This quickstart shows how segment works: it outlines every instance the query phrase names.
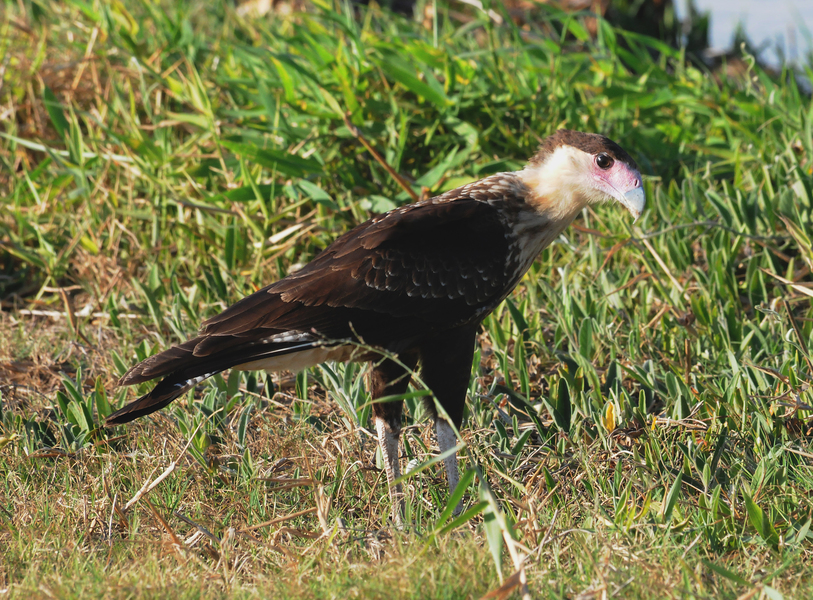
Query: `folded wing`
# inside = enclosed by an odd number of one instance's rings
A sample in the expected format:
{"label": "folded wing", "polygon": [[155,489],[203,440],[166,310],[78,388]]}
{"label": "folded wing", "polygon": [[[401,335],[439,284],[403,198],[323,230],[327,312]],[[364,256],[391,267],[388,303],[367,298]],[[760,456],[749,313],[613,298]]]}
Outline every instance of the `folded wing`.
{"label": "folded wing", "polygon": [[396,209],[374,218],[338,238],[304,268],[248,296],[207,321],[198,336],[151,357],[129,370],[120,380],[120,385],[130,385],[165,376],[152,392],[111,415],[109,423],[125,422],[161,408],[210,375],[239,365],[273,364],[271,359],[354,340],[395,351],[414,338],[478,320],[503,298],[511,281],[505,264],[509,253],[509,232],[496,209],[487,203],[465,196],[445,201],[430,200]]}

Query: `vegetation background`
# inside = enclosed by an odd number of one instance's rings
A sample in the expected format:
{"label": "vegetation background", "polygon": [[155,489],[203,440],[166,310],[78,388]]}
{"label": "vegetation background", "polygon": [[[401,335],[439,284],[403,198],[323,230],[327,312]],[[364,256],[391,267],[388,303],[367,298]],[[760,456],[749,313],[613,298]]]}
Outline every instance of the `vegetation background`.
{"label": "vegetation background", "polygon": [[[711,70],[679,48],[590,15],[530,4],[512,15],[496,2],[484,12],[450,4],[419,3],[416,19],[325,0],[310,2],[303,12],[247,17],[227,0],[192,3],[138,0],[5,1],[0,25],[0,393],[0,597],[259,597],[504,598],[512,594],[556,598],[805,598],[813,596],[811,558],[813,338],[811,220],[813,216],[813,115],[809,67],[768,74],[746,53],[741,71]],[[495,172],[520,168],[544,136],[561,127],[606,133],[632,152],[645,172],[649,208],[634,225],[618,206],[591,207],[537,262],[515,292],[485,323],[475,361],[463,434],[466,514],[454,520],[416,388],[407,399],[408,531],[390,528],[387,493],[368,420],[370,408],[360,365],[325,365],[299,375],[226,374],[153,416],[109,431],[99,427],[107,413],[144,390],[116,389],[115,382],[130,364],[191,334],[202,320],[258,287],[287,274],[353,225],[422,194],[435,194]]]}

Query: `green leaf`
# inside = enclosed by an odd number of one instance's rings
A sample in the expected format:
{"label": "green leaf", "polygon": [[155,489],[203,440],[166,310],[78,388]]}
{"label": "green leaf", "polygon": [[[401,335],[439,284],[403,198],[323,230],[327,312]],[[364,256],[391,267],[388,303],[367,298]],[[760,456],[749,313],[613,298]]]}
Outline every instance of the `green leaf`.
{"label": "green leaf", "polygon": [[86,17],[95,23],[98,23],[101,19],[100,15],[93,7],[93,2],[84,2],[80,0],[67,0],[67,4],[69,4],[77,8],[83,12]]}
{"label": "green leaf", "polygon": [[246,437],[251,414],[254,408],[252,404],[248,404],[242,411],[238,423],[238,443],[241,447],[245,446]]}
{"label": "green leaf", "polygon": [[442,161],[415,181],[416,184],[420,186],[425,186],[431,189],[440,181],[450,167],[454,162],[458,152],[458,147],[454,147]]}
{"label": "green leaf", "polygon": [[43,102],[53,125],[60,137],[64,139],[70,130],[70,125],[64,114],[64,109],[50,88],[45,85],[43,93]]}
{"label": "green leaf", "polygon": [[784,595],[777,590],[766,585],[762,585],[762,592],[772,600],[784,600]]}
{"label": "green leaf", "polygon": [[519,453],[526,444],[532,433],[533,429],[526,429],[520,436],[517,441],[511,449],[511,454],[518,455]]}
{"label": "green leaf", "polygon": [[68,418],[69,412],[68,408],[70,403],[70,401],[66,395],[59,389],[56,394],[56,400],[62,414],[65,418]]}
{"label": "green leaf", "polygon": [[722,576],[740,585],[752,587],[752,584],[734,572],[727,569],[721,566],[701,558],[701,562],[707,567]]}
{"label": "green leaf", "polygon": [[269,59],[274,66],[280,78],[285,94],[285,98],[287,102],[292,103],[296,101],[295,87],[292,76],[289,72],[287,67],[291,66],[285,60],[284,62],[273,56],[270,56]]}
{"label": "green leaf", "polygon": [[572,34],[580,41],[585,42],[590,39],[590,34],[580,22],[574,19],[569,21],[569,29]]}
{"label": "green leaf", "polygon": [[[503,538],[501,525],[494,507],[491,502],[487,502],[483,512],[483,528],[486,534],[487,540],[499,577],[502,577],[502,560]],[[485,485],[481,484],[480,489],[481,493],[481,497],[484,501],[488,501],[488,494],[485,490]]]}
{"label": "green leaf", "polygon": [[666,500],[663,506],[663,521],[667,524],[671,523],[672,515],[675,506],[680,496],[683,473],[681,470],[677,476],[667,495]]}
{"label": "green leaf", "polygon": [[442,89],[438,89],[423,82],[419,78],[414,67],[402,59],[400,55],[384,47],[379,47],[382,57],[373,59],[386,74],[412,92],[441,108],[449,106],[451,102]]}
{"label": "green leaf", "polygon": [[522,313],[511,299],[506,299],[505,303],[518,330],[524,341],[528,341],[530,336],[529,331],[529,327],[527,321]]}
{"label": "green leaf", "polygon": [[[211,201],[215,201],[225,199],[236,202],[248,202],[268,198],[274,191],[279,189],[279,186],[268,184],[262,184],[254,186],[249,185],[233,189],[220,195],[212,196]],[[261,197],[258,199],[258,192]]]}
{"label": "green leaf", "polygon": [[107,418],[112,413],[112,409],[107,398],[106,391],[102,382],[102,377],[98,376],[95,383],[96,407],[97,412],[100,422]]}
{"label": "green leaf", "polygon": [[569,386],[565,378],[560,378],[557,387],[557,395],[555,408],[553,414],[556,423],[560,430],[566,434],[570,432],[572,412],[571,397],[570,398]]}
{"label": "green leaf", "polygon": [[439,530],[440,528],[452,514],[455,508],[458,506],[476,473],[475,469],[468,469],[460,479],[454,491],[450,496],[442,513],[436,522],[435,530]]}
{"label": "green leaf", "polygon": [[444,535],[469,521],[474,517],[483,512],[489,504],[484,501],[480,502],[464,512],[437,532],[437,535]]}
{"label": "green leaf", "polygon": [[309,197],[315,202],[326,206],[333,210],[339,210],[338,204],[332,199],[330,195],[321,188],[312,182],[306,179],[301,179],[297,184],[304,194]]}
{"label": "green leaf", "polygon": [[806,521],[793,537],[798,545],[806,539],[811,526],[811,518],[808,518]]}
{"label": "green leaf", "polygon": [[92,416],[90,415],[86,405],[84,404],[71,403],[68,408],[69,410],[69,421],[70,421],[79,427],[80,431],[85,433],[93,429],[93,425]]}
{"label": "green leaf", "polygon": [[235,266],[235,246],[236,244],[235,237],[237,226],[236,217],[226,229],[224,244],[224,262],[228,271],[233,271]]}
{"label": "green leaf", "polygon": [[72,402],[82,404],[85,400],[84,395],[80,392],[75,383],[75,382],[67,378],[63,378],[63,385]]}
{"label": "green leaf", "polygon": [[211,121],[208,115],[196,113],[178,113],[168,112],[167,116],[176,121],[196,126],[204,130],[208,130],[211,126]]}
{"label": "green leaf", "polygon": [[132,281],[135,287],[140,290],[142,294],[147,301],[147,307],[153,322],[159,330],[162,328],[163,322],[162,312],[154,293],[140,282],[138,279],[133,278]]}
{"label": "green leaf", "polygon": [[247,144],[223,140],[221,144],[236,154],[247,158],[256,163],[289,176],[298,178],[310,173],[321,173],[322,165],[314,159],[305,159],[295,155],[281,151],[268,149],[261,149]]}
{"label": "green leaf", "polygon": [[765,513],[754,501],[748,492],[744,490],[742,491],[749,519],[752,525],[763,540],[777,550],[779,543],[779,536],[774,527]]}
{"label": "green leaf", "polygon": [[591,360],[593,355],[593,332],[592,321],[589,317],[582,321],[579,331],[579,352],[586,360]]}

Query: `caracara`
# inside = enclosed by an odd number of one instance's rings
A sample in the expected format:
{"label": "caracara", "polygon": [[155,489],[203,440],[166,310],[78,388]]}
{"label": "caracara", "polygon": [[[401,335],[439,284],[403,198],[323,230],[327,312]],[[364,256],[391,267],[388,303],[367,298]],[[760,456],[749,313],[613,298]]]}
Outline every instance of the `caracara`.
{"label": "caracara", "polygon": [[[200,335],[149,358],[129,369],[118,385],[131,385],[162,378],[152,391],[112,414],[106,424],[122,424],[160,409],[207,378],[226,369],[278,371],[299,371],[326,361],[369,361],[374,422],[384,461],[396,521],[402,497],[401,487],[392,483],[400,477],[399,446],[403,402],[374,403],[379,398],[406,393],[412,370],[419,368],[420,376],[457,429],[461,426],[478,326],[513,290],[538,254],[563,232],[585,206],[615,198],[637,218],[646,204],[640,172],[634,160],[618,144],[601,135],[561,130],[548,137],[523,171],[496,174],[437,196],[378,215],[338,238],[303,268],[245,298],[203,323]],[[438,417],[433,400],[427,406],[434,415],[440,452],[455,447],[455,435],[446,420]],[[458,483],[456,455],[444,459],[450,493]]]}

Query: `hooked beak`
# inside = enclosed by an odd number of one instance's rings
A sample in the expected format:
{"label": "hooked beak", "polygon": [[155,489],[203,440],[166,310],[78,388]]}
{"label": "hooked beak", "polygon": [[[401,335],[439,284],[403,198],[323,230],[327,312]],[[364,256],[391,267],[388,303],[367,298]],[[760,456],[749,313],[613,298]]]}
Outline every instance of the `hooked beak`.
{"label": "hooked beak", "polygon": [[604,199],[612,198],[627,208],[636,221],[643,212],[646,200],[641,174],[637,169],[629,165],[621,163],[617,163],[608,171],[597,172],[593,170],[594,186],[601,194]]}
{"label": "hooked beak", "polygon": [[619,194],[618,201],[628,209],[636,221],[640,216],[645,206],[645,194],[642,185],[632,188],[621,194]]}
{"label": "hooked beak", "polygon": [[623,184],[617,180],[610,183],[608,191],[610,195],[629,210],[636,221],[639,218],[645,206],[645,195],[641,175],[637,171],[630,169],[628,176],[623,178]]}

